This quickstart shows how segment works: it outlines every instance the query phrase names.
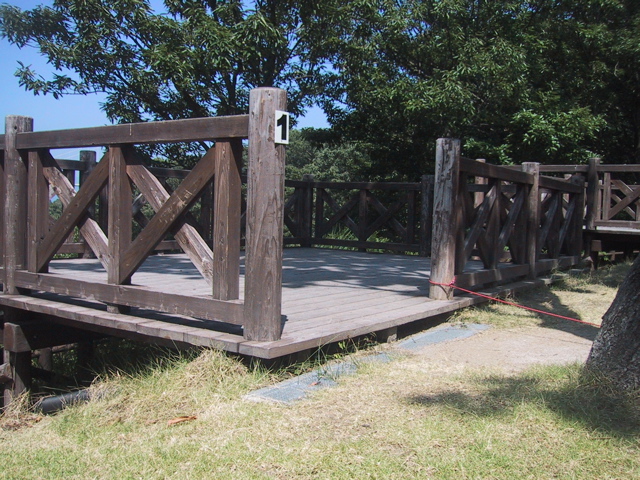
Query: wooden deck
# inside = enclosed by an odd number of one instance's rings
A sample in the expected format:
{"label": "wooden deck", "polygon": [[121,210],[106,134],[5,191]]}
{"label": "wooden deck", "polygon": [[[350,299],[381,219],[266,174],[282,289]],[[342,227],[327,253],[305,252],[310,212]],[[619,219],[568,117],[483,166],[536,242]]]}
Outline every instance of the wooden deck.
{"label": "wooden deck", "polygon": [[[49,294],[34,294],[30,296],[0,295],[0,304],[47,315],[57,322],[103,333],[180,345],[212,346],[233,352],[264,358],[274,358],[319,347],[325,344],[385,330],[459,309],[478,301],[467,297],[457,297],[451,301],[429,299],[430,260],[424,257],[366,253],[314,248],[289,248],[285,250],[283,269],[283,332],[280,340],[269,343],[245,340],[240,326],[134,309],[127,315],[110,313],[96,302]],[[133,277],[133,284],[175,294],[206,296],[211,289],[184,254],[150,256]],[[107,284],[107,274],[99,261],[90,259],[52,260],[49,273],[74,279]],[[242,274],[240,283],[241,301],[244,295]]]}
{"label": "wooden deck", "polygon": [[[255,357],[275,358],[366,334],[392,335],[397,326],[434,317],[483,301],[475,297],[453,296],[452,280],[459,287],[491,293],[534,284],[551,270],[578,265],[584,252],[596,252],[604,240],[590,236],[584,250],[583,232],[608,227],[640,228],[640,187],[628,184],[630,174],[640,173],[640,166],[600,165],[595,159],[587,165],[543,167],[534,162],[510,169],[462,157],[459,139],[439,139],[436,145],[434,174],[414,183],[360,182],[323,183],[310,177],[288,182],[284,179],[285,145],[274,142],[278,112],[286,111],[286,93],[280,89],[264,88],[252,90],[248,115],[122,125],[50,132],[33,132],[33,118],[7,116],[5,134],[0,136],[0,271],[4,361],[0,368],[5,404],[31,387],[32,351],[85,340],[87,331],[168,344],[209,346]],[[203,141],[208,147],[192,170],[159,169],[146,163],[140,146]],[[79,163],[54,159],[51,150],[99,145],[106,150],[100,162],[85,150]],[[336,246],[420,254],[403,256],[310,248]],[[57,255],[70,253],[92,259],[57,260]],[[63,212],[52,217],[54,196],[60,201]],[[181,255],[154,255],[165,248],[185,252]],[[244,166],[243,141],[249,142]],[[488,291],[485,285],[506,285]]]}

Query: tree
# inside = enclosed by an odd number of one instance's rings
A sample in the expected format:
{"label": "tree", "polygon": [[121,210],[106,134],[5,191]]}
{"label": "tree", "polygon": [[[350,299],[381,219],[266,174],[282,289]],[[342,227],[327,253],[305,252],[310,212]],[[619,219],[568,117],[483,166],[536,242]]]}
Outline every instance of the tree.
{"label": "tree", "polygon": [[317,32],[314,27],[328,1],[315,0],[300,2],[289,0],[165,0],[166,13],[153,12],[148,0],[55,0],[52,7],[40,6],[30,11],[6,4],[0,6],[0,35],[21,48],[28,46],[38,48],[57,72],[49,80],[22,63],[16,74],[21,85],[37,94],[63,95],[102,92],[107,94],[103,108],[110,120],[118,122],[135,122],[245,113],[248,107],[248,94],[253,87],[272,86],[287,89],[289,97],[289,111],[300,114],[310,102],[321,67],[309,55],[308,46]]}
{"label": "tree", "polygon": [[[432,145],[439,136],[455,136],[464,139],[464,155],[505,163],[542,160],[551,163],[576,163],[596,154],[610,153],[618,163],[632,159],[636,146],[631,133],[637,120],[631,112],[639,101],[636,73],[639,13],[637,2],[612,0],[539,0],[533,1],[501,0],[490,2],[479,0],[381,0],[350,3],[343,8],[351,10],[331,29],[330,56],[333,71],[328,74],[325,104],[331,124],[349,138],[377,145],[374,160],[383,176],[415,177],[430,168]],[[616,88],[622,88],[623,94],[614,93]]]}
{"label": "tree", "polygon": [[301,130],[293,130],[287,152],[286,177],[290,179],[299,180],[306,174],[313,175],[316,181],[336,181],[340,182],[361,181],[367,181],[372,179],[371,170],[371,162],[368,146],[355,142],[345,142],[335,136],[331,130],[306,128]]}
{"label": "tree", "polygon": [[611,306],[604,316],[602,326],[594,342],[586,364],[588,369],[603,375],[615,385],[625,390],[640,390],[640,256],[638,256],[632,266],[627,276],[621,285]]}

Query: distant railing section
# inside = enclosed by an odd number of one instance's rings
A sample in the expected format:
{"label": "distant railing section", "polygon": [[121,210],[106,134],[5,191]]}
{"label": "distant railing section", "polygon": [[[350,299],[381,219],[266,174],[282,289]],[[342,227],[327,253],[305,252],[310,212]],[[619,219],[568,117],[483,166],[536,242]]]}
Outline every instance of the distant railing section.
{"label": "distant railing section", "polygon": [[[578,175],[567,180],[541,176],[539,163],[525,163],[520,171],[462,158],[460,154],[460,140],[440,139],[437,144],[431,267],[431,299],[448,299],[453,294],[452,281],[458,286],[474,287],[526,277],[533,278],[554,268],[570,266],[580,261],[584,196],[584,179]],[[473,257],[481,259],[484,269],[474,271],[469,268],[469,260]]]}
{"label": "distant railing section", "polygon": [[355,248],[364,251],[368,249],[415,253],[427,256],[430,252],[433,185],[433,176],[423,176],[421,183],[381,182],[319,182],[308,176],[303,181],[287,181],[286,185],[294,190],[285,203],[285,225],[289,234],[285,239],[285,243],[298,244],[305,247],[320,246]]}
{"label": "distant railing section", "polygon": [[[585,177],[586,201],[585,226],[588,231],[595,230],[599,227],[608,227],[640,229],[640,187],[637,183],[640,172],[640,165],[624,164],[602,164],[598,158],[589,159],[588,165],[540,165],[540,173],[563,176],[567,178],[579,173]],[[504,167],[513,169],[519,167]]]}

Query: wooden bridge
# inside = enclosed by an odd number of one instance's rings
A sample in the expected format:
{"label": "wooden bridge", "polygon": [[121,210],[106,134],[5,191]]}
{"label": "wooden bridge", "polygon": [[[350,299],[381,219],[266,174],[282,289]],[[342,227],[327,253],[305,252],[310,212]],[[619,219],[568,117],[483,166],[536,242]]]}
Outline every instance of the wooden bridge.
{"label": "wooden bridge", "polygon": [[[620,221],[634,233],[640,223],[639,188],[615,176],[639,170],[597,164],[544,171],[548,168],[531,162],[518,169],[500,167],[460,157],[460,141],[442,138],[436,146],[436,173],[416,183],[327,183],[308,178],[284,182],[285,148],[274,142],[276,110],[286,110],[286,97],[282,90],[267,88],[252,90],[248,115],[111,126],[63,131],[33,132],[31,118],[7,116],[4,136],[0,136],[2,167],[1,183],[2,292],[4,361],[0,374],[7,402],[30,385],[32,352],[105,334],[179,346],[200,345],[263,358],[275,358],[370,333],[391,337],[399,325],[435,317],[478,302],[477,297],[453,296],[452,280],[461,287],[493,293],[532,283],[552,270],[576,265],[581,259],[585,212],[589,250],[596,248],[600,227]],[[149,167],[142,158],[138,146],[198,141],[212,144],[191,171]],[[77,162],[55,160],[55,149],[103,146],[106,152],[98,163],[93,152],[84,151]],[[50,214],[52,200],[62,202],[62,212],[55,220]],[[243,179],[243,142],[248,142],[247,176]],[[547,176],[561,172],[570,178]]]}

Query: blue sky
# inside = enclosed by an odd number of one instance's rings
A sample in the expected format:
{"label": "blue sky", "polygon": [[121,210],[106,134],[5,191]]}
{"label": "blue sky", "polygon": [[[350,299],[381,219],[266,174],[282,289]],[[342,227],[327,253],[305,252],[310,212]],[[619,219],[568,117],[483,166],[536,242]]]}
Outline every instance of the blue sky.
{"label": "blue sky", "polygon": [[[36,96],[20,87],[14,73],[18,67],[18,61],[22,61],[25,65],[32,65],[35,71],[47,78],[53,70],[38,53],[36,49],[26,47],[22,50],[10,44],[5,39],[0,39],[0,117],[4,119],[8,115],[22,115],[34,118],[34,131],[89,127],[107,125],[109,121],[100,109],[100,104],[103,99],[102,95],[75,96],[69,95],[57,100],[50,96]],[[321,128],[327,126],[326,117],[318,107],[312,109],[298,121],[297,128],[312,127]],[[40,4],[51,4],[51,1],[23,0],[5,1],[24,9],[29,9]],[[75,151],[60,151],[57,158],[75,158]]]}

